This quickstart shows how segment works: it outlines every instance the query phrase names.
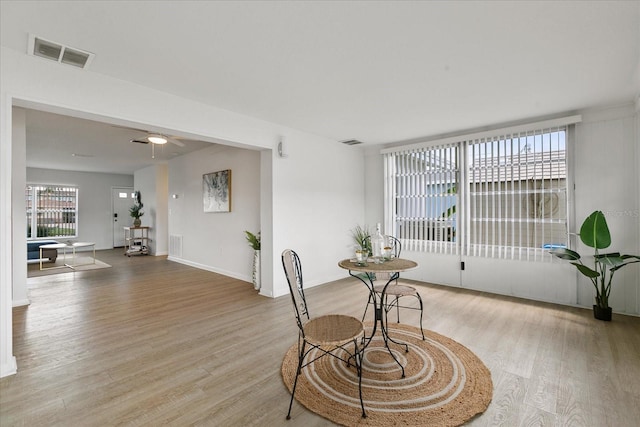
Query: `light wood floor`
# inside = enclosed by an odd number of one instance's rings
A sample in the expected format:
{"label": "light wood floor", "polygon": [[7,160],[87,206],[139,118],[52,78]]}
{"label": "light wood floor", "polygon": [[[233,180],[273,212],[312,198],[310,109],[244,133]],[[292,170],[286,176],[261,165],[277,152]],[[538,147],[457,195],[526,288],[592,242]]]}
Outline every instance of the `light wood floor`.
{"label": "light wood floor", "polygon": [[[331,424],[295,403],[290,422],[285,420],[289,396],[280,377],[280,364],[286,349],[296,341],[297,333],[289,296],[273,299],[258,296],[251,284],[168,261],[163,257],[124,257],[121,250],[97,251],[97,258],[115,266],[109,269],[63,274],[29,279],[31,306],[14,309],[14,352],[18,362],[19,374],[0,379],[0,426],[210,425],[215,426],[322,426]],[[457,340],[475,352],[492,371],[494,399],[486,412],[468,423],[473,426],[637,426],[640,419],[640,318],[616,315],[611,323],[593,320],[591,311],[424,284],[418,286],[425,302],[425,327]],[[360,316],[367,296],[364,286],[349,278],[308,290],[312,315],[336,312]],[[403,321],[418,325],[415,313],[404,311]]]}

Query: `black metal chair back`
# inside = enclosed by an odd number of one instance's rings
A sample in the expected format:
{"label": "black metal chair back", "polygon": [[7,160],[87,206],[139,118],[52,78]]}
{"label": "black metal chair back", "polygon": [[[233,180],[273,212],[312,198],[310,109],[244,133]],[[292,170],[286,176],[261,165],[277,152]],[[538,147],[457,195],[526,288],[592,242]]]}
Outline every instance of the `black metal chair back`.
{"label": "black metal chair back", "polygon": [[[388,235],[384,237],[386,238],[389,245],[392,249],[393,256],[397,258],[400,257],[402,247],[401,244],[400,240],[392,236]],[[369,236],[364,239],[365,246],[371,246],[370,240],[372,236]]]}
{"label": "black metal chair back", "polygon": [[310,319],[303,287],[303,282],[301,262],[299,256],[293,250],[287,249],[282,254],[282,262],[290,291],[291,296],[294,307],[295,316],[301,333],[304,337],[304,323]]}
{"label": "black metal chair back", "polygon": [[387,240],[388,241],[393,253],[394,257],[399,258],[401,253],[402,246],[400,240],[392,236],[386,236]]}
{"label": "black metal chair back", "polygon": [[[310,317],[304,291],[301,262],[297,254],[292,249],[286,249],[282,254],[282,262],[290,291],[297,323],[299,328],[298,345],[298,367],[292,388],[287,419],[290,419],[291,410],[298,381],[302,368],[325,356],[331,356],[343,361],[349,366],[353,362],[357,372],[359,397],[362,413],[362,417],[366,417],[362,395],[362,350],[358,345],[364,338],[364,326],[361,321],[351,316],[334,314],[322,316],[312,319]],[[308,354],[313,351],[317,351],[321,354],[304,361]],[[349,346],[353,346],[353,351],[349,351]],[[309,330],[305,333],[305,327]]]}

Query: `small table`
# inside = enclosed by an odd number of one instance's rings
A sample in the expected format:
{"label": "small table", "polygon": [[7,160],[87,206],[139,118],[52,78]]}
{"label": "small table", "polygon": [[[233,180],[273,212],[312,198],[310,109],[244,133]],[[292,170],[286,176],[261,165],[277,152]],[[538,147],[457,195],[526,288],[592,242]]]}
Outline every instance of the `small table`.
{"label": "small table", "polygon": [[[400,343],[392,339],[388,334],[386,325],[384,324],[383,305],[386,290],[390,283],[398,278],[400,272],[411,270],[417,268],[418,264],[410,260],[399,258],[395,258],[379,263],[371,261],[360,263],[354,260],[346,259],[339,262],[338,266],[349,271],[350,275],[360,280],[369,290],[371,299],[374,305],[375,318],[372,332],[368,342],[363,346],[366,348],[373,338],[376,332],[378,323],[380,323],[380,327],[383,339],[386,347],[392,357],[400,367],[402,371],[402,377],[405,378],[404,368],[389,347],[389,341],[402,345],[408,350],[406,344]],[[379,299],[374,289],[374,278],[376,273],[389,273],[390,277],[388,281],[385,285]],[[359,275],[354,273],[365,273]]]}
{"label": "small table", "polygon": [[[52,269],[61,268],[69,268],[74,269],[79,266],[93,264],[95,264],[96,259],[95,256],[95,242],[75,242],[73,243],[61,243],[49,244],[40,246],[40,270]],[[43,249],[63,249],[63,257],[64,265],[61,265],[53,267],[44,267],[42,262],[43,258]],[[92,247],[93,251],[92,257],[93,263],[75,264],[76,249],[84,247]],[[72,263],[70,264],[66,263],[66,250],[71,248],[72,252]]]}
{"label": "small table", "polygon": [[[39,248],[40,254],[40,258],[39,262],[40,266],[40,270],[52,269],[63,268],[67,267],[66,260],[66,250],[68,247],[68,245],[64,243],[55,243],[51,244],[41,245]],[[64,265],[57,266],[51,267],[43,267],[43,249],[56,249],[54,250],[63,249],[63,255]]]}
{"label": "small table", "polygon": [[[73,255],[73,259],[72,264],[67,266],[73,269],[74,268],[79,266],[86,265],[95,264],[96,259],[95,256],[95,242],[75,242],[68,245],[72,248]],[[75,264],[75,257],[77,248],[83,248],[86,247],[92,247],[92,262],[81,264]]]}

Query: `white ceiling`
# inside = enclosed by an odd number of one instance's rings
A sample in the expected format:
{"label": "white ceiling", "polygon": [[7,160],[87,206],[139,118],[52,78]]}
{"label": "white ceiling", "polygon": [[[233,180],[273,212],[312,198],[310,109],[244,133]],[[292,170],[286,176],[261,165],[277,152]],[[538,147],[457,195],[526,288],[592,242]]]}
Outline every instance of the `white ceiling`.
{"label": "white ceiling", "polygon": [[[2,46],[26,53],[28,33],[96,54],[88,70],[129,81],[222,108],[341,141],[354,138],[369,144],[393,143],[588,108],[632,102],[640,93],[640,1],[479,2],[293,1],[272,2],[152,1],[15,1],[0,1]],[[56,126],[57,120],[41,120],[38,126]],[[49,135],[45,128],[38,135]],[[79,131],[78,138],[88,138]]]}
{"label": "white ceiling", "polygon": [[27,153],[27,167],[128,174],[153,164],[165,163],[171,158],[210,146],[211,143],[180,138],[176,140],[184,145],[183,147],[172,143],[161,145],[135,143],[130,140],[144,140],[149,133],[145,130],[126,128],[98,122],[35,110],[26,110]]}

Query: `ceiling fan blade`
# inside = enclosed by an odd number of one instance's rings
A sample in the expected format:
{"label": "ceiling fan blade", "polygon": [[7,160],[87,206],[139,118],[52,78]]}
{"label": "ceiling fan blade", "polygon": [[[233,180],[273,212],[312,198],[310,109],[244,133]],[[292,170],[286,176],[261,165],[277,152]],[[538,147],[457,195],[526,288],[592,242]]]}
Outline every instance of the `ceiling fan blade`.
{"label": "ceiling fan blade", "polygon": [[116,128],[132,131],[135,131],[143,133],[150,133],[146,130],[132,127],[125,126],[122,126],[113,124],[109,124],[109,126]]}
{"label": "ceiling fan blade", "polygon": [[130,142],[135,143],[145,144],[149,144],[149,142],[148,140],[132,139],[131,138]]}
{"label": "ceiling fan blade", "polygon": [[165,135],[165,137],[167,140],[169,142],[180,147],[184,147],[185,145],[185,144],[178,140],[172,137],[169,137]]}

